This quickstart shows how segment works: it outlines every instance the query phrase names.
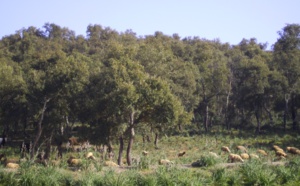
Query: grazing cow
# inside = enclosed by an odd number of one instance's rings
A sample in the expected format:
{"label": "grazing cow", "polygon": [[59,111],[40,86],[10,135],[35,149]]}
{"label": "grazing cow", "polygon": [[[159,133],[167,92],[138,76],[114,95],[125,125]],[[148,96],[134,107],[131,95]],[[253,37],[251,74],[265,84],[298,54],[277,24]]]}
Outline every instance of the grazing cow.
{"label": "grazing cow", "polygon": [[187,152],[183,151],[178,153],[178,157],[182,157],[184,154],[185,156],[185,153]]}
{"label": "grazing cow", "polygon": [[144,151],[141,153],[145,156],[147,156],[149,152],[148,151]]}
{"label": "grazing cow", "polygon": [[173,164],[173,162],[167,159],[160,159],[158,163],[160,164],[158,165],[169,165]]}
{"label": "grazing cow", "polygon": [[267,152],[265,150],[259,149],[256,151],[262,155],[267,156],[268,156]]}
{"label": "grazing cow", "polygon": [[286,147],[287,151],[293,154],[300,154],[300,150],[298,148],[294,147],[287,147],[287,149]]}
{"label": "grazing cow", "polygon": [[229,154],[228,159],[231,163],[238,162],[244,162],[244,161],[240,155],[236,154]]}
{"label": "grazing cow", "polygon": [[94,159],[96,159],[93,154],[92,152],[88,152],[86,155],[86,159],[96,160]]}
{"label": "grazing cow", "polygon": [[69,142],[72,147],[75,145],[79,145],[78,140],[78,138],[74,137],[72,137],[68,139]]}
{"label": "grazing cow", "polygon": [[15,163],[7,163],[6,166],[6,168],[13,169],[18,169],[20,167],[19,164]]}
{"label": "grazing cow", "polygon": [[76,158],[72,156],[68,158],[70,159],[67,160],[67,163],[71,166],[77,166],[81,164],[83,162],[81,161],[83,160],[79,159]]}
{"label": "grazing cow", "polygon": [[246,147],[240,145],[236,147],[236,149],[244,153],[247,153],[247,151]]}
{"label": "grazing cow", "polygon": [[105,161],[104,164],[104,166],[113,167],[118,167],[119,165],[112,161]]}
{"label": "grazing cow", "polygon": [[230,147],[224,146],[222,146],[221,149],[222,151],[230,153],[231,152],[229,148]]}

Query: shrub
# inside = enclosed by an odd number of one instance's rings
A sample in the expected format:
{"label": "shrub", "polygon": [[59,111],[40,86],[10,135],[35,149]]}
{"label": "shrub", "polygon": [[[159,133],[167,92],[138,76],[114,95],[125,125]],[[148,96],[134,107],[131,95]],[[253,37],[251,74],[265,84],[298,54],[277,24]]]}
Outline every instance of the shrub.
{"label": "shrub", "polygon": [[274,171],[267,165],[266,164],[262,164],[258,161],[250,161],[246,163],[245,163],[240,166],[240,171],[242,178],[243,183],[246,185],[273,185],[276,181],[276,175]]}
{"label": "shrub", "polygon": [[200,159],[195,162],[192,163],[192,167],[207,167],[212,166],[220,162],[220,159],[212,156],[206,155],[204,155],[200,157]]}
{"label": "shrub", "polygon": [[138,169],[149,169],[150,167],[150,162],[147,157],[148,156],[143,156],[143,158],[142,156],[138,165]]}

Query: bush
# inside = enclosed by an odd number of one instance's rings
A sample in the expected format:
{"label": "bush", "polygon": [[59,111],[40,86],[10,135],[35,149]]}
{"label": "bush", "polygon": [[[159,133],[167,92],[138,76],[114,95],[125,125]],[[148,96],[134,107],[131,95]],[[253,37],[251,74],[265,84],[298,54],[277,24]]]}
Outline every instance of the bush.
{"label": "bush", "polygon": [[150,162],[147,157],[148,156],[143,156],[143,158],[142,156],[138,165],[138,169],[143,169],[141,170],[145,169],[149,169],[150,167]]}
{"label": "bush", "polygon": [[200,157],[200,159],[195,162],[192,163],[192,167],[207,167],[212,166],[220,162],[220,159],[212,156],[206,155],[204,155]]}
{"label": "bush", "polygon": [[258,161],[249,161],[249,162],[242,164],[239,171],[241,174],[243,183],[246,185],[274,185],[274,184],[276,181],[276,176],[277,176],[273,170],[268,165],[264,164],[262,164]]}

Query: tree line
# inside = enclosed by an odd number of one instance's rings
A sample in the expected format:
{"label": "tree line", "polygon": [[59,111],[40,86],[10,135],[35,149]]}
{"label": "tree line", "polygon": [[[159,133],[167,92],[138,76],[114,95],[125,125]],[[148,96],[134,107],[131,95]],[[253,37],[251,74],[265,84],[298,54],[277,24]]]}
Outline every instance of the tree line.
{"label": "tree line", "polygon": [[157,31],[152,35],[138,36],[131,30],[121,32],[99,25],[88,25],[85,37],[69,29],[55,24],[46,23],[42,28],[30,27],[19,30],[13,34],[3,37],[0,42],[0,123],[3,133],[14,132],[25,132],[29,129],[34,130],[33,147],[36,148],[42,138],[63,138],[63,130],[77,123],[81,124],[85,132],[82,136],[95,142],[109,144],[114,140],[118,140],[120,145],[119,155],[122,156],[124,140],[127,144],[126,156],[130,166],[130,153],[136,132],[145,137],[152,132],[157,138],[160,133],[176,134],[182,132],[208,132],[217,127],[228,130],[235,128],[239,130],[254,130],[259,134],[262,130],[287,129],[299,130],[297,110],[300,106],[300,88],[298,84],[300,75],[300,24],[287,24],[279,33],[279,38],[270,51],[266,50],[267,44],[259,43],[255,38],[243,39],[235,46],[215,40],[208,40],[197,37],[188,37],[182,38],[177,34],[169,36]]}

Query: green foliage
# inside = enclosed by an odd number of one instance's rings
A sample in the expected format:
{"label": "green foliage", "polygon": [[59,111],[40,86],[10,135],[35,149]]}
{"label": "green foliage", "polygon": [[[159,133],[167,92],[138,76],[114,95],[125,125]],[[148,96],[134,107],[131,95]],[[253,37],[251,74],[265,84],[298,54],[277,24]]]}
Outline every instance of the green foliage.
{"label": "green foliage", "polygon": [[[282,118],[287,125],[283,127],[291,134],[290,138],[286,136],[279,142],[285,145],[292,141],[297,145],[297,137],[294,135],[298,128],[297,113],[300,107],[299,94],[300,63],[299,40],[300,26],[296,24],[288,24],[279,33],[279,38],[272,51],[265,51],[265,44],[261,44],[254,38],[242,40],[239,44],[230,46],[217,40],[211,41],[194,37],[181,38],[176,34],[168,36],[159,31],[144,37],[138,37],[130,30],[120,33],[110,28],[99,25],[88,25],[87,36],[76,36],[72,30],[47,22],[42,29],[31,27],[22,29],[11,35],[1,38],[0,44],[0,129],[9,133],[12,138],[22,138],[24,130],[30,130],[30,140],[37,138],[38,145],[43,144],[42,140],[53,138],[65,141],[74,131],[66,130],[64,134],[61,130],[72,128],[74,124],[82,126],[77,134],[80,138],[87,139],[96,144],[112,144],[122,135],[126,143],[137,134],[180,135],[191,136],[202,133],[203,129],[209,134],[216,134],[227,128],[229,136],[217,136],[214,141],[198,141],[206,150],[219,143],[232,139],[229,143],[230,147],[241,143],[239,135],[251,135],[256,127],[258,133],[276,132],[280,137]],[[211,167],[220,161],[211,157],[196,154],[192,157],[182,157],[179,161],[189,163],[199,156],[198,166]],[[243,178],[251,183],[254,177],[265,183],[272,183],[273,174],[267,174],[270,180],[264,180],[257,175],[244,172]],[[143,158],[139,168],[146,171],[156,159]],[[228,175],[226,171],[219,170],[213,173],[215,180],[221,180]],[[86,172],[91,168],[94,162],[84,161],[80,168]],[[201,148],[188,144],[182,145],[176,144],[176,146],[186,150]],[[287,182],[289,173],[282,172],[282,182]],[[29,174],[22,181],[30,180],[34,176]],[[234,183],[234,176],[230,174],[230,179],[225,181]],[[59,165],[63,168],[68,167],[65,161]],[[103,168],[94,164],[94,168],[99,171]],[[22,167],[30,168],[31,164],[23,164]],[[164,151],[162,156],[167,156],[170,152]],[[259,139],[265,143],[266,139]],[[173,147],[173,151],[179,150]],[[171,139],[168,143],[173,143]]]}
{"label": "green foliage", "polygon": [[145,169],[149,169],[150,167],[150,161],[147,156],[143,156],[143,158],[142,156],[138,165],[138,169],[145,170]]}
{"label": "green foliage", "polygon": [[240,169],[241,176],[244,184],[247,185],[257,185],[255,184],[262,185],[272,185],[276,183],[276,175],[274,172],[269,166],[258,161],[252,161],[243,164]]}
{"label": "green foliage", "polygon": [[220,159],[211,155],[204,155],[200,157],[200,159],[195,162],[192,163],[192,166],[195,167],[207,167],[212,166],[220,162]]}
{"label": "green foliage", "polygon": [[239,182],[237,177],[232,175],[231,176],[229,175],[227,170],[225,168],[221,168],[219,169],[213,170],[212,177],[212,183],[215,185],[221,186],[230,185],[237,185],[238,181]]}

